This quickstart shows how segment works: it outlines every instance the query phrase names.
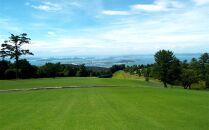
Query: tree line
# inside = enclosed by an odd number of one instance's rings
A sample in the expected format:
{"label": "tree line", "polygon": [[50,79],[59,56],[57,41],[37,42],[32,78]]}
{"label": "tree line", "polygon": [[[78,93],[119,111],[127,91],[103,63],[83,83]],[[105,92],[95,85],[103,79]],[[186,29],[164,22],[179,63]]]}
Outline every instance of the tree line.
{"label": "tree line", "polygon": [[[13,35],[12,33],[8,40],[5,40],[3,44],[1,44],[0,56],[2,59],[0,62],[0,79],[28,78],[56,77],[71,76],[80,76],[78,77],[95,76],[105,78],[111,77],[113,73],[119,70],[124,70],[132,74],[137,74],[140,76],[144,76],[146,81],[149,81],[150,78],[161,80],[164,85],[167,89],[167,84],[174,85],[182,85],[186,90],[187,88],[191,89],[191,84],[203,82],[206,88],[209,88],[209,54],[207,53],[202,54],[198,59],[193,58],[191,61],[180,61],[171,51],[167,50],[161,50],[157,52],[154,56],[155,60],[155,64],[127,66],[123,65],[114,65],[110,68],[94,67],[86,67],[84,64],[80,65],[75,65],[55,63],[47,63],[42,66],[36,66],[32,65],[25,59],[19,59],[23,55],[33,55],[33,53],[26,49],[22,49],[23,44],[30,44],[30,38],[28,38],[26,33],[18,35]],[[7,57],[16,61],[13,63],[4,59]]]}
{"label": "tree line", "polygon": [[[112,75],[110,68],[96,67],[88,67],[83,64],[81,65],[64,64],[58,63],[46,63],[45,65],[39,66],[32,65],[25,59],[23,59],[18,61],[18,78],[26,79],[29,78],[44,78],[51,77],[49,78],[62,77],[91,77],[89,76],[96,77],[111,77]],[[9,61],[3,60],[1,61],[0,62],[0,79],[15,79],[17,78],[16,71],[16,62],[13,63]]]}
{"label": "tree line", "polygon": [[152,78],[157,79],[163,82],[165,88],[167,88],[167,84],[174,85],[182,85],[186,90],[187,88],[191,89],[191,85],[195,83],[203,83],[203,87],[205,88],[209,88],[209,54],[207,53],[202,54],[198,59],[194,58],[193,58],[188,62],[187,60],[181,61],[177,58],[175,56],[172,51],[166,50],[161,50],[154,54],[155,62],[154,64],[143,65],[139,65],[127,66],[125,70],[125,71],[130,73],[132,74],[136,74],[140,76],[144,76],[146,81],[149,81],[149,78]]}

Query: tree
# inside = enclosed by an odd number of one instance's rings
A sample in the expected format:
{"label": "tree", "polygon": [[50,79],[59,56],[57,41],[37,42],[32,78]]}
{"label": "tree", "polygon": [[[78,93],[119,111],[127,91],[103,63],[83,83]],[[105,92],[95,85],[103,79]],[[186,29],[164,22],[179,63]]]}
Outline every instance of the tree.
{"label": "tree", "polygon": [[181,80],[181,72],[182,74],[181,62],[176,58],[174,58],[173,61],[172,61],[170,66],[168,70],[168,83],[173,85],[177,83],[177,82]]}
{"label": "tree", "polygon": [[[22,78],[31,78],[36,77],[37,69],[37,67],[35,66],[33,66],[25,59],[21,60],[19,60],[19,68],[20,72],[19,77]],[[15,62],[14,64],[16,64]]]}
{"label": "tree", "polygon": [[45,65],[41,66],[38,70],[38,75],[41,77],[55,77],[60,76],[60,73],[64,71],[64,69],[63,65],[62,65],[59,63],[53,64],[55,63],[46,63]]}
{"label": "tree", "polygon": [[186,89],[188,88],[191,89],[191,85],[194,83],[197,83],[198,81],[198,77],[194,70],[190,69],[184,69],[182,73],[181,80],[182,80],[182,84],[185,90]]}
{"label": "tree", "polygon": [[156,69],[154,70],[156,70],[158,75],[158,79],[160,79],[163,83],[165,88],[166,87],[167,89],[167,83],[171,82],[170,81],[169,77],[169,73],[170,75],[169,70],[175,58],[174,54],[172,53],[174,52],[163,50],[161,50],[157,52],[154,57],[155,57],[156,66],[155,64]]}
{"label": "tree", "polygon": [[144,69],[144,73],[145,81],[149,82],[150,72],[151,74],[151,69],[152,68],[148,67]]}
{"label": "tree", "polygon": [[18,35],[11,34],[11,37],[10,35],[9,40],[4,41],[4,43],[0,46],[2,47],[1,52],[1,56],[2,54],[3,58],[7,56],[11,58],[9,59],[13,59],[14,57],[16,64],[16,78],[20,77],[19,76],[19,60],[21,55],[25,55],[30,54],[28,55],[32,55],[34,54],[30,52],[30,51],[26,49],[27,50],[20,48],[25,44],[29,44],[31,39],[27,37],[27,34],[25,33]]}
{"label": "tree", "polygon": [[203,53],[205,54],[202,54],[200,58],[199,58],[202,63],[209,63],[209,54],[207,53]]}
{"label": "tree", "polygon": [[0,52],[0,56],[2,59],[3,62],[6,56],[6,53],[5,48],[1,48]]}
{"label": "tree", "polygon": [[206,80],[206,73],[207,75],[206,67],[209,63],[209,54],[208,53],[204,53],[204,55],[203,53],[199,59],[200,66],[201,78],[201,79]]}
{"label": "tree", "polygon": [[120,64],[122,65],[113,65],[110,69],[112,73],[114,73],[119,70],[124,70],[125,68],[125,64]]}
{"label": "tree", "polygon": [[67,65],[64,70],[64,75],[67,76],[71,76],[69,77],[76,76],[76,73],[78,69],[79,68],[74,65]]}
{"label": "tree", "polygon": [[83,77],[89,76],[88,75],[88,73],[86,69],[85,64],[81,64],[83,65],[80,65],[78,70],[76,76]]}

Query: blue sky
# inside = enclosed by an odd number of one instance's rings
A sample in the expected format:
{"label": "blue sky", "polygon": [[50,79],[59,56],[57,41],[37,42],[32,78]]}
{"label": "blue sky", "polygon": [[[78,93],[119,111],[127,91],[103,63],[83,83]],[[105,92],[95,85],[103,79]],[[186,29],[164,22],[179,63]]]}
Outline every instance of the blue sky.
{"label": "blue sky", "polygon": [[8,37],[10,33],[18,34],[26,32],[32,40],[32,44],[28,46],[24,46],[24,48],[29,48],[37,56],[63,56],[86,55],[106,55],[139,54],[152,54],[161,49],[168,49],[173,51],[176,53],[201,53],[209,51],[209,0],[0,0],[0,40],[1,44]]}

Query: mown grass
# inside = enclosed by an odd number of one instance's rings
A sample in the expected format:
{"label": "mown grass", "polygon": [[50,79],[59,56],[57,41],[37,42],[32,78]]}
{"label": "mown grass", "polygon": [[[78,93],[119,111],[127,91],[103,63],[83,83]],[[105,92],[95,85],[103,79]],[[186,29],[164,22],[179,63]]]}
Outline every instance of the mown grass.
{"label": "mown grass", "polygon": [[23,92],[0,93],[0,129],[4,130],[11,129],[79,129],[87,129],[91,130],[102,129],[110,130],[121,129],[127,130],[128,129],[150,129],[189,130],[193,129],[198,130],[204,130],[208,129],[209,118],[209,95],[207,92],[199,91],[188,91],[177,89],[149,88],[141,86],[143,87],[131,87],[87,88],[68,89],[60,90],[37,91]]}
{"label": "mown grass", "polygon": [[[152,129],[187,130],[207,130],[209,127],[209,95],[208,91],[204,91],[188,90],[172,88],[164,89],[161,83],[155,82],[145,82],[144,80],[130,79],[120,79],[114,78],[110,79],[90,78],[53,78],[37,79],[4,81],[0,81],[0,89],[43,87],[64,86],[70,86],[74,85],[81,86],[104,86],[97,88],[80,88],[52,90],[39,91],[5,92],[0,92],[0,129],[4,130],[15,129],[25,130],[32,129],[53,129],[98,130],[125,130]],[[106,86],[114,86],[112,87],[106,87]]]}
{"label": "mown grass", "polygon": [[145,82],[141,80],[134,80],[124,79],[124,80],[112,78],[104,78],[86,77],[70,77],[72,78],[67,77],[65,78],[43,78],[39,79],[15,80],[0,80],[0,90],[3,89],[10,89],[27,88],[31,88],[50,87],[71,86],[124,86],[133,87],[144,85],[142,86],[148,87],[146,86],[160,87],[163,85],[160,83]]}

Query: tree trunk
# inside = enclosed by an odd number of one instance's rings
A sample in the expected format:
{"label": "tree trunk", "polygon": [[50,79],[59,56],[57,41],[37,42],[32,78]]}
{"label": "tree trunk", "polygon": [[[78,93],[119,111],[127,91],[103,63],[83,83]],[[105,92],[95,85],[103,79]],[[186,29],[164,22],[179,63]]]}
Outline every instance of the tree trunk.
{"label": "tree trunk", "polygon": [[20,78],[19,77],[19,60],[18,49],[17,42],[15,42],[15,50],[16,48],[15,53],[16,67],[16,79]]}
{"label": "tree trunk", "polygon": [[162,82],[164,83],[164,87],[167,88],[167,86],[166,82]]}
{"label": "tree trunk", "polygon": [[191,89],[191,85],[187,86],[190,88],[188,89]]}

